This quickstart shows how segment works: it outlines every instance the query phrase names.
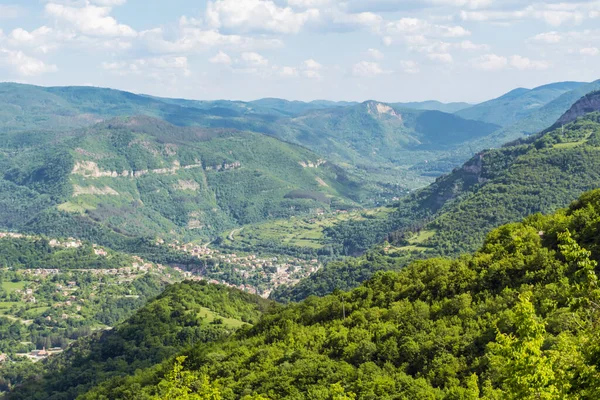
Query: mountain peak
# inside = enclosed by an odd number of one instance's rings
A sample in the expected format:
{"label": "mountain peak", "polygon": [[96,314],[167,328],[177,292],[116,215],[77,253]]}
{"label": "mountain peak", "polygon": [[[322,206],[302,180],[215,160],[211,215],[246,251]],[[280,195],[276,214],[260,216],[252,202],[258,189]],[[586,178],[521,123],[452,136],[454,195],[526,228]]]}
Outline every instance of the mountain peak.
{"label": "mountain peak", "polygon": [[579,100],[556,122],[555,127],[569,123],[586,114],[594,112],[600,111],[600,91],[595,91],[586,95]]}

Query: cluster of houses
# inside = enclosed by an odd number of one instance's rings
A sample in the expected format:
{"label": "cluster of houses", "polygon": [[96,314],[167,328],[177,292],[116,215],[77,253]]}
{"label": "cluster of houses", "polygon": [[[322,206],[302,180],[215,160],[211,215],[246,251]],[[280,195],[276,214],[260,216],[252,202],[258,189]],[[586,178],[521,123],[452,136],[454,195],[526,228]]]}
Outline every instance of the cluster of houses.
{"label": "cluster of houses", "polygon": [[[215,265],[232,265],[235,272],[246,280],[257,277],[262,281],[267,281],[266,288],[260,288],[247,284],[236,285],[228,282],[215,279],[208,280],[208,282],[237,288],[244,291],[268,297],[273,289],[282,285],[293,285],[303,278],[319,270],[322,266],[317,259],[306,260],[292,257],[260,257],[255,254],[239,255],[235,253],[225,254],[216,249],[212,249],[207,246],[199,245],[191,243],[183,244],[176,241],[168,245],[176,250],[188,253],[200,259],[209,259],[217,261]],[[186,271],[176,268],[188,279],[204,279],[202,270]]]}

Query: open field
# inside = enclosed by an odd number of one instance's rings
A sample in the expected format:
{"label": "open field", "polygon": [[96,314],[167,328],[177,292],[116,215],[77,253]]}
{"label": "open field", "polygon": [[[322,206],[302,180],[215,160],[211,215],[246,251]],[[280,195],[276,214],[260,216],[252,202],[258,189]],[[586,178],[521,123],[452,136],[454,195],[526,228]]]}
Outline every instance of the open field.
{"label": "open field", "polygon": [[207,322],[209,323],[213,322],[216,318],[220,318],[223,320],[223,324],[228,327],[234,328],[238,328],[245,324],[245,323],[240,320],[232,318],[228,318],[220,315],[205,307],[201,307],[200,316],[206,319]]}
{"label": "open field", "polygon": [[395,210],[390,207],[383,207],[373,209],[352,211],[292,218],[283,220],[275,220],[257,224],[247,225],[242,229],[222,233],[224,244],[240,244],[253,245],[262,242],[274,241],[283,245],[319,249],[326,245],[324,230],[339,223],[352,220],[358,221],[367,219],[384,218]]}

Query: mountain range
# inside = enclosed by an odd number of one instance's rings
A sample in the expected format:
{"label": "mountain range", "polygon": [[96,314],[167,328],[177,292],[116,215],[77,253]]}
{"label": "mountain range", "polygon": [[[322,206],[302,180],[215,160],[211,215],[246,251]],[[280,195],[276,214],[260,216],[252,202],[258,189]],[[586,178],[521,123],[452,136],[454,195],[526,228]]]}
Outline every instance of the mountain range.
{"label": "mountain range", "polygon": [[[1,271],[2,296],[15,299],[17,285],[63,303],[96,289],[115,290],[113,314],[129,316],[145,284],[154,294],[164,283],[124,270],[112,280],[108,276],[130,264],[138,272],[147,267],[176,278],[190,261],[203,268],[202,261],[160,243],[184,241],[208,241],[224,231],[267,220],[344,213],[396,197],[395,210],[342,219],[323,233],[350,254],[366,254],[332,262],[292,287],[280,286],[270,297],[286,306],[223,286],[191,281],[171,285],[125,321],[104,309],[98,313],[116,326],[87,335],[73,334],[76,318],[53,319],[62,305],[13,307],[9,328],[0,331],[16,345],[27,328],[44,334],[41,343],[53,343],[46,326],[74,340],[65,350],[27,371],[10,369],[0,383],[10,389],[7,399],[117,399],[196,398],[227,399],[482,398],[598,398],[598,305],[600,294],[596,273],[600,254],[597,229],[600,180],[600,83],[565,82],[528,90],[520,89],[481,105],[424,103],[416,104],[301,102],[267,99],[250,102],[165,99],[97,88],[43,88],[11,84],[0,85],[4,106],[0,114],[0,227],[59,239],[2,234],[7,269]],[[53,266],[63,277],[22,281],[18,272]],[[437,177],[432,183],[405,196],[408,180],[424,179],[429,175]],[[445,164],[470,152],[470,159],[441,177]],[[107,269],[107,278],[89,274],[78,290],[79,274]],[[480,147],[504,139],[513,140],[491,150]],[[117,290],[104,286],[109,282],[124,285]],[[20,320],[36,311],[34,320]]]}
{"label": "mountain range", "polygon": [[395,254],[386,259],[369,254],[357,260],[352,259],[347,262],[333,263],[291,288],[281,288],[272,296],[279,300],[299,300],[313,294],[322,295],[334,290],[351,288],[381,269],[399,269],[412,259],[438,255],[453,256],[472,251],[482,244],[485,234],[495,227],[538,213],[550,213],[569,204],[575,196],[600,186],[600,91],[586,95],[565,112],[559,123],[536,135],[509,143],[500,148],[481,152],[448,175],[440,177],[432,184],[401,200],[396,211],[384,221],[352,221],[339,225],[333,233],[337,241],[354,246],[362,241],[355,237],[378,236],[382,241],[388,231],[396,230],[387,238],[399,248]]}

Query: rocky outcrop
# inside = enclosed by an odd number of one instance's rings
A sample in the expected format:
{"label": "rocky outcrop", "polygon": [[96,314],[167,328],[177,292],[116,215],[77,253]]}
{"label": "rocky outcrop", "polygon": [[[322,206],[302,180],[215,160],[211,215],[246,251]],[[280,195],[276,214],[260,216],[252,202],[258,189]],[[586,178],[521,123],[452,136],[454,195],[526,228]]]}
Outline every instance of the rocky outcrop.
{"label": "rocky outcrop", "polygon": [[181,169],[201,168],[202,164],[195,164],[184,166],[182,167],[177,160],[173,162],[172,167],[147,170],[143,170],[131,171],[125,170],[121,172],[101,170],[95,162],[91,161],[80,161],[76,162],[71,174],[80,175],[87,178],[114,177],[112,178],[122,177],[137,178],[149,174],[154,174],[173,175]]}
{"label": "rocky outcrop", "polygon": [[554,128],[567,124],[586,114],[600,111],[600,91],[596,91],[586,95],[576,102],[556,123],[553,127]]}
{"label": "rocky outcrop", "polygon": [[299,161],[298,163],[304,168],[317,168],[326,163],[326,160],[320,159],[315,162],[309,161]]}
{"label": "rocky outcrop", "polygon": [[402,116],[395,111],[392,107],[386,104],[375,102],[367,102],[367,111],[370,115],[379,116],[390,116],[402,120]]}
{"label": "rocky outcrop", "polygon": [[90,186],[84,187],[77,185],[73,185],[73,197],[77,197],[77,196],[89,194],[90,195],[106,195],[117,196],[120,194],[113,189],[107,186],[100,188],[94,186]]}
{"label": "rocky outcrop", "polygon": [[236,169],[241,168],[241,163],[238,161],[236,161],[232,163],[224,163],[220,165],[211,166],[207,166],[204,170],[211,171],[223,171]]}

